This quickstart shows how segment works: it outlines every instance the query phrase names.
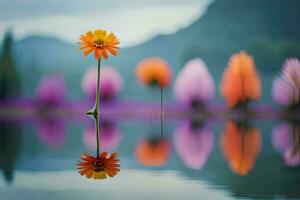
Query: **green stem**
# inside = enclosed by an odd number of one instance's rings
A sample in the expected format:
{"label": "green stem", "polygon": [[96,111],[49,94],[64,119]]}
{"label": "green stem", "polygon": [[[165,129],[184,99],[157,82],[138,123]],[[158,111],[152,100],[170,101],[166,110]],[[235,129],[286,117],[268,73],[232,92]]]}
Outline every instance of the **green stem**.
{"label": "green stem", "polygon": [[100,69],[101,61],[99,58],[98,63],[97,78],[97,86],[96,95],[95,110],[98,116],[99,112],[99,106],[100,90]]}
{"label": "green stem", "polygon": [[100,149],[99,145],[100,147],[99,140],[99,134],[100,130],[99,125],[100,120],[99,119],[99,111],[100,95],[100,73],[101,59],[99,59],[98,62],[97,79],[97,84],[96,95],[96,99],[95,106],[94,115],[96,126],[96,131],[97,147],[97,159],[99,156],[100,150],[98,149]]}
{"label": "green stem", "polygon": [[85,113],[88,115],[94,116],[93,117],[96,124],[96,133],[97,151],[97,158],[99,158],[100,148],[100,141],[99,137],[100,129],[99,125],[100,121],[99,113],[100,105],[99,107],[100,101],[100,73],[101,59],[99,59],[98,62],[97,76],[97,80],[96,95],[95,104],[94,108],[93,108]]}
{"label": "green stem", "polygon": [[94,108],[93,108],[86,112],[87,115],[90,115],[94,117],[95,119],[99,114],[100,105],[99,107],[100,95],[100,73],[101,59],[99,59],[98,62],[97,78],[97,82],[96,95],[95,104]]}
{"label": "green stem", "polygon": [[97,145],[96,154],[97,158],[99,158],[100,148],[100,143],[99,145],[100,141],[99,134],[100,130],[99,123],[99,117],[98,114],[95,118],[95,122],[96,126],[95,124],[96,128],[96,137]]}

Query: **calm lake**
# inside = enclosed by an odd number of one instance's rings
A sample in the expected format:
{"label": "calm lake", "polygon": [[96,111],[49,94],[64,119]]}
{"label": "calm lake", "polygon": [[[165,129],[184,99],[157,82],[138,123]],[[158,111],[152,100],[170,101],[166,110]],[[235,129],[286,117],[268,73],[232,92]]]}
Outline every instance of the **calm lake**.
{"label": "calm lake", "polygon": [[300,140],[298,126],[286,123],[276,119],[249,119],[241,121],[225,120],[191,120],[184,117],[165,117],[163,123],[163,132],[161,132],[159,116],[135,117],[129,116],[120,118],[112,116],[101,120],[100,125],[100,148],[109,152],[118,152],[120,161],[121,171],[116,177],[100,180],[89,180],[79,174],[76,169],[76,165],[83,153],[88,152],[94,154],[95,137],[93,120],[83,114],[69,118],[60,118],[56,117],[40,118],[22,121],[18,119],[0,122],[0,166],[2,173],[0,180],[0,200],[15,199],[109,199],[219,199],[300,199],[300,169],[299,164]]}

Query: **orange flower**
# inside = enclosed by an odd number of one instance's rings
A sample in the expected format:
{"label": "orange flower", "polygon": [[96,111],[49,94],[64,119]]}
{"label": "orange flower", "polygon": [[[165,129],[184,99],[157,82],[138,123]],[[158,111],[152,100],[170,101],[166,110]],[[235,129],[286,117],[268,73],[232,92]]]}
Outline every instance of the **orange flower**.
{"label": "orange flower", "polygon": [[170,145],[166,139],[154,139],[152,140],[144,140],[139,143],[136,149],[135,154],[137,158],[137,159],[142,165],[151,166],[160,166],[165,164],[169,155],[170,151]]}
{"label": "orange flower", "polygon": [[121,166],[117,163],[120,161],[116,158],[118,157],[117,153],[113,153],[110,157],[107,152],[102,152],[98,158],[92,156],[85,152],[81,158],[81,161],[77,164],[77,168],[79,172],[82,176],[86,176],[87,178],[100,179],[104,179],[108,177],[106,176],[113,177],[120,171],[119,167]]}
{"label": "orange flower", "polygon": [[93,50],[94,52],[94,57],[98,60],[100,60],[102,56],[106,59],[108,59],[108,52],[115,56],[118,54],[119,46],[118,46],[120,43],[118,39],[114,33],[109,33],[109,34],[104,30],[95,30],[94,32],[90,31],[89,31],[84,34],[80,36],[79,41],[80,46],[80,50],[84,50],[83,51],[84,56],[86,56],[92,52]]}
{"label": "orange flower", "polygon": [[221,137],[220,143],[221,145],[221,149],[225,158],[228,162],[231,169],[236,174],[245,176],[252,169],[256,159],[260,151],[261,145],[261,138],[260,133],[258,129],[244,126],[238,127],[236,123],[232,122],[227,123],[224,131]]}
{"label": "orange flower", "polygon": [[233,55],[230,59],[227,67],[223,75],[223,79],[221,85],[221,92],[230,107],[233,107],[240,103],[244,101],[252,100],[256,100],[260,98],[261,92],[260,79],[256,71],[255,64],[253,58],[243,51]]}
{"label": "orange flower", "polygon": [[163,88],[167,87],[170,83],[171,79],[171,70],[168,64],[163,59],[159,58],[147,58],[149,59],[142,60],[137,66],[136,71],[136,75],[139,81],[144,84],[149,85],[155,85],[155,84],[159,85],[159,87]]}

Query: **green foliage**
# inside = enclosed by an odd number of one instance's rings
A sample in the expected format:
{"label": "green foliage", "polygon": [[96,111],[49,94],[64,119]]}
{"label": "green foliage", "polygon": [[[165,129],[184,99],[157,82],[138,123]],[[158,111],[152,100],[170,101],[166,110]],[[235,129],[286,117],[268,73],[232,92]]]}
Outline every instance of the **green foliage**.
{"label": "green foliage", "polygon": [[7,32],[5,35],[2,47],[2,54],[0,57],[0,99],[4,99],[11,98],[17,96],[20,92],[21,89],[20,80],[18,73],[17,73],[14,59],[13,54],[13,38],[11,33]]}
{"label": "green foliage", "polygon": [[293,57],[300,58],[300,42],[296,40],[290,39],[285,39],[278,42],[274,42],[268,39],[259,39],[254,42],[247,48],[246,49],[254,58],[257,66],[260,71],[271,73],[278,73],[280,70],[285,59]]}

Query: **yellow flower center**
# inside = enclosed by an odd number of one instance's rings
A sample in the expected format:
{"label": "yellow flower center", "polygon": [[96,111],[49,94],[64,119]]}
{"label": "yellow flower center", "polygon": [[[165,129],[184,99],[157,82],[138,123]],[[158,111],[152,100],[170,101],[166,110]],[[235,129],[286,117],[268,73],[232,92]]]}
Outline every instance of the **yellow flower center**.
{"label": "yellow flower center", "polygon": [[96,162],[95,160],[94,167],[95,171],[97,172],[104,171],[105,168],[102,162],[98,160]]}
{"label": "yellow flower center", "polygon": [[95,40],[94,43],[95,47],[98,48],[103,48],[104,42],[102,39],[97,39],[99,40]]}

